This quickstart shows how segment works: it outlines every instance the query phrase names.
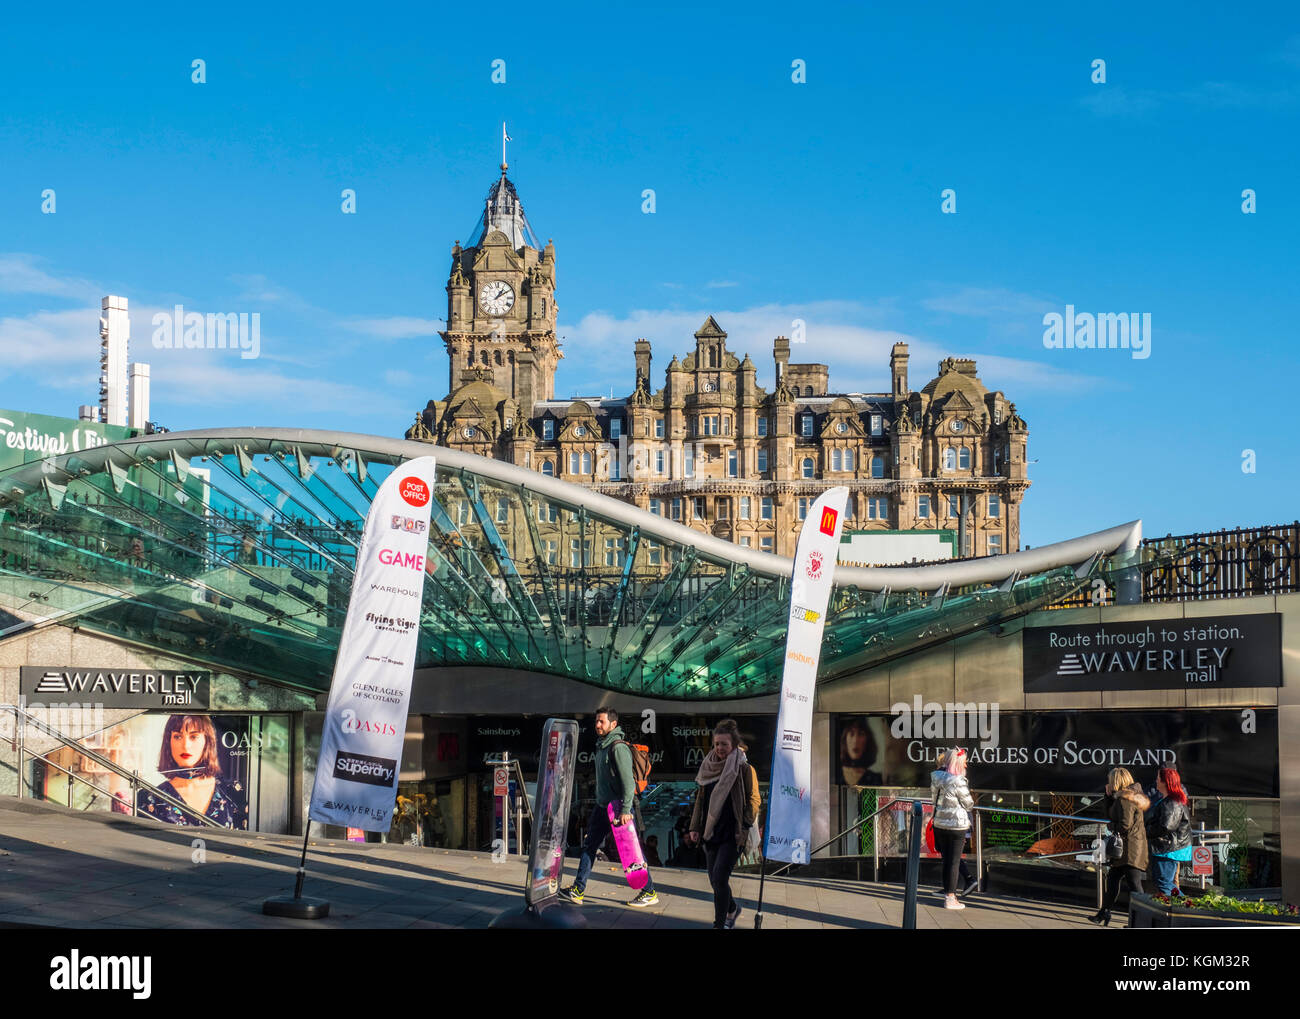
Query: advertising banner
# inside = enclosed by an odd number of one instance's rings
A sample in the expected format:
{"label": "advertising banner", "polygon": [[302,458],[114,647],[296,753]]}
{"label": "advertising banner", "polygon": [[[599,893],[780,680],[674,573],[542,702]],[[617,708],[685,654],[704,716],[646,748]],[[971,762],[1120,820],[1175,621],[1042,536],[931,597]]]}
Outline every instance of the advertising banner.
{"label": "advertising banner", "polygon": [[809,511],[796,546],[791,580],[791,604],[781,694],[774,742],[765,855],[769,859],[795,863],[807,863],[811,840],[811,741],[813,698],[827,608],[831,592],[848,490],[841,486],[825,490]]}
{"label": "advertising banner", "polygon": [[1025,692],[1281,687],[1281,614],[1271,613],[1161,619],[1131,622],[1026,628],[1023,633],[1023,679]]}
{"label": "advertising banner", "polygon": [[400,464],[379,488],[372,503],[358,550],[350,602],[342,633],[327,706],[309,816],[318,822],[388,832],[395,800],[419,630],[435,472],[434,458],[426,455]]}
{"label": "advertising banner", "polygon": [[[975,789],[1021,792],[1050,792],[1101,795],[1110,768],[1126,767],[1143,786],[1153,785],[1158,767],[1175,767],[1189,795],[1274,798],[1279,795],[1278,716],[1277,708],[1140,711],[1000,712],[994,740],[919,732],[898,715],[835,715],[833,737],[841,763],[831,771],[838,784],[927,789],[939,755],[951,745],[967,749],[969,783]],[[931,704],[938,714],[947,706]]]}
{"label": "advertising banner", "polygon": [[55,703],[66,700],[94,703],[106,708],[164,709],[180,707],[205,710],[210,706],[210,671],[139,668],[108,668],[89,665],[78,665],[70,668],[54,666],[20,666],[20,692],[30,704]]}
{"label": "advertising banner", "polygon": [[563,869],[578,742],[578,723],[572,720],[548,719],[543,731],[540,756],[543,765],[539,769],[534,806],[535,828],[531,846],[526,889],[526,903],[535,906],[556,895]]}
{"label": "advertising banner", "polygon": [[131,428],[5,409],[0,409],[0,470],[43,459],[91,449],[130,437]]}

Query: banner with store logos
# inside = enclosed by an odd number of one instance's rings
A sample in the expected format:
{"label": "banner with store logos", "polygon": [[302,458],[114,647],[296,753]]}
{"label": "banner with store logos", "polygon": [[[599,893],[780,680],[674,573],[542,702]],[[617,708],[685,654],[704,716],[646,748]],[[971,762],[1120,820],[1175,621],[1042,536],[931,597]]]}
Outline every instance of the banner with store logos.
{"label": "banner with store logos", "polygon": [[379,488],[369,511],[358,550],[351,595],[330,689],[309,816],[314,821],[373,831],[389,831],[394,806],[418,639],[435,474],[435,458],[428,456],[407,461],[395,469]]}
{"label": "banner with store logos", "polygon": [[1281,614],[1263,613],[1026,628],[1023,633],[1023,680],[1025,692],[1281,687]]}
{"label": "banner with store logos", "polygon": [[814,691],[825,622],[849,489],[841,486],[826,490],[811,507],[798,539],[792,570],[790,614],[773,757],[768,819],[764,851],[766,858],[799,864],[808,860],[811,843],[811,739]]}

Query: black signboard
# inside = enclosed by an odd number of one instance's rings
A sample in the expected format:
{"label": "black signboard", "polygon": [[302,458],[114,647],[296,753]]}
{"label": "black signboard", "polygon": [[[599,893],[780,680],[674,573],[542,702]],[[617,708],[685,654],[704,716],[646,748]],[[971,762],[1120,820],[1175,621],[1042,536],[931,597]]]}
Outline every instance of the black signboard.
{"label": "black signboard", "polygon": [[[929,788],[931,774],[942,751],[951,745],[967,748],[971,788],[1019,792],[1102,793],[1110,769],[1125,766],[1144,787],[1154,785],[1158,767],[1175,767],[1190,795],[1275,798],[1279,796],[1277,708],[1148,711],[1012,712],[999,713],[993,740],[937,734],[916,738],[892,715],[835,715],[834,738],[839,766],[831,769],[837,783],[886,787]],[[844,752],[852,752],[851,767],[844,766]]]}
{"label": "black signboard", "polygon": [[1165,619],[1131,622],[1025,628],[1023,632],[1023,679],[1025,692],[1281,687],[1281,615],[1273,613]]}
{"label": "black signboard", "polygon": [[134,667],[124,668],[21,666],[20,671],[20,692],[29,704],[53,704],[76,703],[95,704],[106,708],[179,709],[207,710],[210,704],[211,673],[207,671],[159,669]]}
{"label": "black signboard", "polygon": [[999,812],[996,808],[985,813],[981,820],[984,843],[987,846],[997,846],[1022,851],[1027,850],[1037,839],[1040,827],[1039,819],[1019,814]]}
{"label": "black signboard", "polygon": [[[620,715],[619,722],[629,741],[646,745],[650,752],[652,781],[693,779],[710,748],[713,727],[727,715],[667,715],[659,713],[653,716],[627,713]],[[480,768],[486,759],[499,757],[503,751],[520,760],[522,769],[531,775],[537,770],[539,742],[546,718],[542,716],[475,716],[468,720],[469,767]],[[769,775],[775,726],[774,716],[735,716],[751,764],[765,781]],[[593,715],[579,720],[578,765],[580,778],[584,767],[590,770],[596,747]],[[653,726],[653,732],[642,731],[648,724]]]}

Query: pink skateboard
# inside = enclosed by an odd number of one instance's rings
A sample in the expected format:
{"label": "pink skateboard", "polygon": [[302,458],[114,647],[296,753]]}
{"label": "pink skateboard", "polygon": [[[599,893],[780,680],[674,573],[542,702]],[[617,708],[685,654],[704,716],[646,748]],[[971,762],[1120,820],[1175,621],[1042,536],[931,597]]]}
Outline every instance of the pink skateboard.
{"label": "pink skateboard", "polygon": [[626,879],[632,888],[639,891],[645,888],[649,880],[649,871],[638,839],[634,821],[620,826],[613,804],[611,803],[606,806],[617,851],[625,872]]}

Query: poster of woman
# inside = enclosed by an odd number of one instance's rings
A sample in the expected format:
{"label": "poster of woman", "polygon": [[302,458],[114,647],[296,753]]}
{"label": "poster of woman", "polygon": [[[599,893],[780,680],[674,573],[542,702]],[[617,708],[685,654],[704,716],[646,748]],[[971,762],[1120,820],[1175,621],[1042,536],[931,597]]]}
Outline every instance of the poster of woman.
{"label": "poster of woman", "polygon": [[[239,776],[229,774],[230,759],[223,768],[223,744],[211,717],[207,715],[167,715],[158,746],[156,787],[163,793],[186,804],[193,813],[201,815],[226,828],[247,829],[246,789]],[[201,826],[201,821],[146,789],[137,792],[137,808],[140,816],[152,817],[164,823],[185,826]],[[232,719],[237,725],[246,719]]]}
{"label": "poster of woman", "polygon": [[859,716],[845,716],[838,719],[839,725],[838,745],[839,779],[840,784],[852,786],[882,786],[885,761],[884,755],[888,740],[884,719]]}

